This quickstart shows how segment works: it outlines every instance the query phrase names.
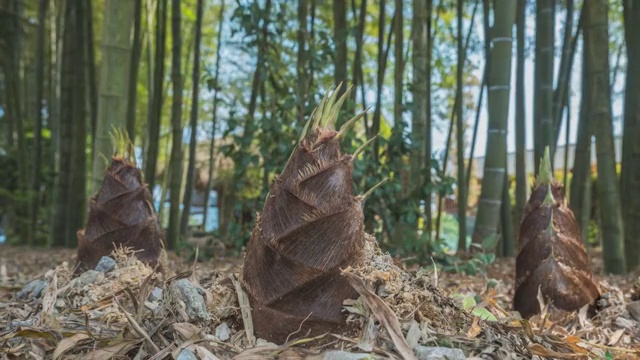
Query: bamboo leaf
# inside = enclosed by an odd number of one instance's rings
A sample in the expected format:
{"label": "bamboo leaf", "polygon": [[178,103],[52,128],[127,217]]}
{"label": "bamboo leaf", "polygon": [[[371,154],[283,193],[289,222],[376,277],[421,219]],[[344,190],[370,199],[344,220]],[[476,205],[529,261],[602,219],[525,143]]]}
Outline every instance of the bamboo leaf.
{"label": "bamboo leaf", "polygon": [[81,342],[90,338],[90,336],[85,333],[78,333],[70,337],[63,339],[56,348],[53,353],[53,360],[57,360],[67,351],[77,346]]}

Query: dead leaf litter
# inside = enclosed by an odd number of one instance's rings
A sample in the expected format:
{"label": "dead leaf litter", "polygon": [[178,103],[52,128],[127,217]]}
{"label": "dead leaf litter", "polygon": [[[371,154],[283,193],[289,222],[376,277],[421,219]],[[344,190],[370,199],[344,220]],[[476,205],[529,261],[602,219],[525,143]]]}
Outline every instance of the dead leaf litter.
{"label": "dead leaf litter", "polygon": [[70,250],[39,250],[2,246],[0,252],[0,359],[32,358],[37,359],[285,359],[481,359],[640,359],[640,304],[635,297],[640,281],[637,275],[624,277],[602,276],[597,259],[593,260],[596,279],[602,293],[601,310],[594,318],[587,318],[586,309],[565,314],[545,305],[542,313],[524,321],[512,309],[514,259],[500,259],[483,275],[473,276],[435,272],[431,266],[408,272],[400,267],[372,241],[367,241],[367,259],[360,265],[342,271],[361,296],[356,300],[346,300],[344,306],[348,327],[340,331],[310,338],[301,333],[292,334],[285,344],[271,344],[253,335],[249,303],[239,284],[240,264],[238,260],[191,264],[171,254],[164,273],[157,273],[125,251],[114,252],[115,266],[104,271],[90,270],[74,278],[72,265],[76,260]]}

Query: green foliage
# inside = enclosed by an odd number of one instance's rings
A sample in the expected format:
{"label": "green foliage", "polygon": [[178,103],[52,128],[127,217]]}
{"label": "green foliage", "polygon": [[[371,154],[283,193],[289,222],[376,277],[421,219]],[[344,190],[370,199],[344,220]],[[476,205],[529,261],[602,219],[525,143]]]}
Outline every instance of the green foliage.
{"label": "green foliage", "polygon": [[[296,3],[279,0],[272,0],[270,9],[265,8],[266,3],[243,0],[232,3],[229,9],[231,32],[224,44],[223,66],[219,83],[210,85],[222,91],[218,110],[224,143],[220,147],[221,154],[233,161],[232,170],[218,169],[216,174],[217,182],[229,183],[228,191],[233,209],[229,218],[224,218],[221,231],[227,244],[240,250],[249,239],[256,211],[262,208],[269,186],[275,175],[281,171],[295,145],[303,125],[297,119],[296,99],[293,95],[297,85],[297,44]],[[450,177],[434,178],[431,183],[420,184],[413,192],[406,189],[415,185],[408,179],[410,139],[408,116],[403,116],[405,133],[399,134],[393,131],[399,124],[392,124],[390,111],[392,104],[384,100],[382,105],[380,129],[377,140],[379,150],[375,162],[371,146],[363,151],[354,167],[354,192],[363,194],[387,176],[390,180],[368,197],[364,207],[367,230],[375,235],[384,249],[395,255],[420,255],[422,261],[427,260],[425,250],[439,247],[437,243],[426,230],[425,199],[428,194],[442,193],[446,195],[453,193],[454,179]],[[305,121],[326,91],[333,88],[333,63],[335,51],[333,36],[333,14],[330,6],[315,4],[313,34],[308,33],[307,62],[302,65],[313,77],[305,105]],[[453,93],[451,84],[455,83],[456,50],[446,45],[437,48],[433,69],[433,114],[448,114]],[[365,40],[378,37],[379,6],[370,2],[366,12],[372,16],[365,22],[362,55],[365,89],[376,86],[378,44]],[[343,151],[350,154],[372,136],[364,121],[359,121],[343,141]],[[450,28],[455,25],[446,19],[453,14],[453,3],[439,5],[435,26],[442,28],[435,32],[438,43],[450,40]],[[358,102],[349,97],[343,110],[339,115],[341,123],[359,111],[361,98],[360,89],[356,89]],[[254,114],[250,110],[252,86],[256,75],[260,80]],[[440,175],[442,160],[433,156],[429,171]],[[480,37],[472,34],[471,49],[481,49]],[[348,18],[348,30],[353,37],[357,23],[354,18]],[[204,82],[212,83],[211,66],[206,66]],[[411,111],[411,97],[405,94],[405,115]],[[263,58],[265,67],[256,74],[259,52]],[[385,89],[392,79],[388,70],[383,82]],[[466,16],[469,20],[473,5],[469,3]],[[355,43],[348,42],[350,55],[355,49]],[[392,10],[387,9],[387,24],[391,21]],[[354,71],[349,58],[349,78]],[[469,82],[479,82],[469,73]],[[211,64],[216,59],[206,58],[205,63]],[[371,114],[365,122],[371,128]],[[468,62],[469,71],[475,66],[474,62]],[[406,26],[407,40],[411,33]]]}
{"label": "green foliage", "polygon": [[445,257],[442,266],[443,270],[449,272],[453,272],[470,275],[474,275],[486,272],[486,267],[495,261],[495,254],[487,252],[478,252],[473,254],[471,258],[467,259],[461,259],[457,257],[449,256]]}
{"label": "green foliage", "polygon": [[442,215],[440,229],[440,234],[441,238],[433,244],[433,251],[437,254],[453,254],[457,250],[458,242],[458,222],[456,218],[452,215],[446,213]]}
{"label": "green foliage", "polygon": [[497,318],[488,310],[481,304],[482,300],[476,295],[469,295],[453,294],[452,297],[454,300],[460,302],[462,307],[464,310],[481,319],[487,321],[497,321]]}
{"label": "green foliage", "polygon": [[[17,159],[13,153],[4,153],[4,154],[0,152],[0,167],[4,175],[0,177],[0,189],[6,192],[11,193],[17,190],[18,186],[18,170]],[[0,196],[0,207],[4,202]]]}
{"label": "green foliage", "polygon": [[[27,210],[37,195],[42,205],[47,205],[51,203],[51,192],[55,175],[52,162],[45,160],[41,162],[40,181],[41,191],[38,195],[30,188],[28,188],[29,184],[20,184],[18,173],[18,158],[15,150],[6,150],[0,146],[0,169],[2,169],[2,176],[0,176],[0,227],[7,225],[8,228],[3,229],[7,235],[7,243],[18,245],[27,244],[27,239],[22,239],[20,229],[31,225]],[[46,245],[48,226],[48,221],[39,221],[34,235],[35,239],[32,245]],[[43,132],[42,143],[42,151],[43,157],[53,153],[52,149],[53,145],[50,132]],[[28,127],[25,134],[26,145],[28,154],[34,154],[34,138],[32,128]],[[40,206],[37,219],[47,219],[49,215],[49,206]],[[8,221],[3,222],[4,218]]]}
{"label": "green foliage", "polygon": [[587,240],[587,244],[591,245],[592,246],[598,246],[600,242],[600,232],[598,224],[594,219],[593,219],[589,221],[588,227]]}
{"label": "green foliage", "polygon": [[[366,160],[361,163],[357,162],[354,171],[354,178],[358,179],[360,175],[364,176],[364,185],[359,189],[368,189],[380,181],[380,176],[366,176],[367,172],[377,174],[389,174],[390,181],[375,191],[365,207],[365,218],[380,218],[380,223],[378,227],[372,229],[379,240],[383,248],[392,254],[406,256],[418,253],[421,262],[428,261],[424,250],[437,247],[440,242],[431,239],[431,234],[425,233],[425,205],[423,200],[427,194],[441,193],[448,195],[453,193],[454,179],[447,176],[440,178],[432,178],[433,182],[420,185],[410,194],[405,187],[412,186],[412,181],[407,179],[409,170],[408,146],[403,138],[391,137],[388,139],[380,138],[381,148],[385,150],[377,168],[371,169],[371,162]],[[440,163],[437,158],[431,158],[432,173],[440,173]],[[397,168],[396,162],[390,161],[395,155],[404,159],[401,169]],[[394,150],[399,153],[392,156],[388,154]]]}
{"label": "green foliage", "polygon": [[452,216],[447,214],[443,216],[441,228],[442,237],[440,241],[436,242],[432,248],[431,255],[437,266],[444,271],[473,275],[485,272],[487,266],[493,263],[496,257],[494,251],[499,239],[498,235],[489,236],[480,244],[471,243],[470,237],[467,237],[467,244],[472,247],[471,256],[468,258],[462,259],[456,255],[455,250],[457,246],[458,236],[458,229],[457,220]]}

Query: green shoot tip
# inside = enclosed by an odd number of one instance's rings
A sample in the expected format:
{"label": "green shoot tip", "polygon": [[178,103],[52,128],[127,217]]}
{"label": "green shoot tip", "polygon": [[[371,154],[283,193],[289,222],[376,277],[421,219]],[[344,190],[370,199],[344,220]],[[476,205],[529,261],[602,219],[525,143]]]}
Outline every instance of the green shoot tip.
{"label": "green shoot tip", "polygon": [[549,146],[545,146],[544,154],[539,165],[538,182],[539,185],[546,185],[551,183],[553,178],[553,173],[551,167],[550,157]]}
{"label": "green shoot tip", "polygon": [[555,205],[555,200],[553,196],[551,184],[547,184],[547,192],[545,197],[543,201],[543,205],[546,205],[551,206]]}
{"label": "green shoot tip", "polygon": [[357,197],[361,202],[363,202],[378,188],[390,179],[387,177],[381,181],[368,190],[363,194]]}
{"label": "green shoot tip", "polygon": [[339,98],[340,90],[343,86],[342,81],[333,91],[330,96],[328,92],[323,98],[318,106],[314,111],[313,116],[312,130],[315,130],[318,126],[327,127],[335,126],[338,118],[338,114],[343,104],[349,96],[353,86],[349,86]]}
{"label": "green shoot tip", "polygon": [[118,128],[112,125],[110,133],[113,149],[113,156],[122,156],[123,159],[126,159],[131,162],[135,165],[134,145],[133,144],[126,129]]}
{"label": "green shoot tip", "polygon": [[358,147],[354,153],[353,152],[352,159],[354,159],[355,160],[369,144],[371,144],[379,135],[379,133],[368,140],[359,147]]}

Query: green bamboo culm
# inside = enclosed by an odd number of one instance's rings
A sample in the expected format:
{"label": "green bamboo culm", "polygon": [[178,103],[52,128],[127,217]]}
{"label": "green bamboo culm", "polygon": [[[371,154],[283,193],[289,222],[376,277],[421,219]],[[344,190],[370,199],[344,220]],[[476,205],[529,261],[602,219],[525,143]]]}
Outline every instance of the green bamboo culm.
{"label": "green bamboo culm", "polygon": [[489,68],[487,81],[488,87],[488,121],[486,155],[482,180],[481,191],[472,239],[473,243],[480,244],[486,239],[497,233],[501,210],[506,168],[507,137],[511,76],[512,40],[512,30],[515,20],[516,1],[511,0],[495,0],[494,11],[495,22],[492,31]]}

